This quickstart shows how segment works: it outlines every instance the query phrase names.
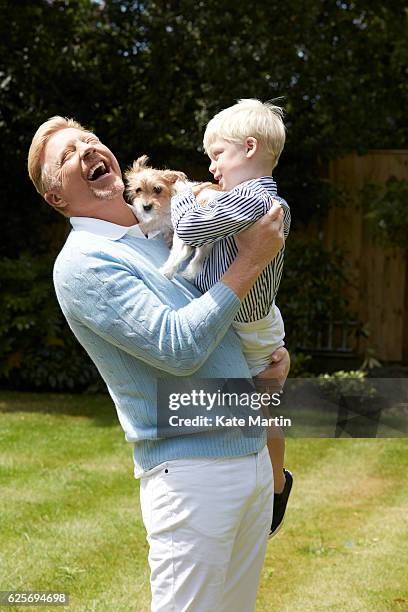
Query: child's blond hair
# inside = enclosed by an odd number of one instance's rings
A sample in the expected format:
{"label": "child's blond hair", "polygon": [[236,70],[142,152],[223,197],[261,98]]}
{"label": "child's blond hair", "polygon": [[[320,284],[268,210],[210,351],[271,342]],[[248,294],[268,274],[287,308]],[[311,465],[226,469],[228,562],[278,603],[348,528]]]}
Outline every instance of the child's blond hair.
{"label": "child's blond hair", "polygon": [[207,154],[210,147],[217,138],[222,138],[228,141],[242,143],[249,137],[255,137],[261,144],[266,154],[272,160],[272,168],[276,167],[285,142],[285,127],[283,121],[284,110],[270,102],[262,102],[257,99],[240,99],[238,103],[221,111],[210,120],[205,130],[203,142],[204,148]]}

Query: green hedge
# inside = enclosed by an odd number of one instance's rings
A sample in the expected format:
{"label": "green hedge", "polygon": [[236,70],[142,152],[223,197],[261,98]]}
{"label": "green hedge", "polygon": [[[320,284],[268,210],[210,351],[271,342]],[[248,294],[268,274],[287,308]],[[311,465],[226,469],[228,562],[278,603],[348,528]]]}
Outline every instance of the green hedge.
{"label": "green hedge", "polygon": [[59,308],[52,284],[52,259],[48,256],[32,257],[27,253],[14,260],[3,258],[0,262],[0,385],[24,390],[25,389],[81,390],[99,384],[100,377],[90,360],[69,329]]}
{"label": "green hedge", "polygon": [[349,272],[348,265],[343,252],[337,248],[330,251],[326,250],[320,240],[296,239],[288,239],[285,254],[285,261],[282,281],[276,300],[285,322],[286,337],[285,342],[291,352],[295,354],[304,343],[313,344],[317,332],[324,323],[331,321],[346,321],[354,318],[350,312],[346,289],[349,282]]}

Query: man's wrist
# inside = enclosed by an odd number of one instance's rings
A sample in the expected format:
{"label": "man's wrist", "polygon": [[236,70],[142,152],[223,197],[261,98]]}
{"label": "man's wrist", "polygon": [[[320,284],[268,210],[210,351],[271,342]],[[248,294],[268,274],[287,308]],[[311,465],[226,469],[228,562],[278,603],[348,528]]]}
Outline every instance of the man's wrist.
{"label": "man's wrist", "polygon": [[238,254],[236,258],[221,278],[221,282],[231,289],[236,295],[242,301],[250,290],[263,269],[264,268],[252,259],[254,258],[247,257],[243,254]]}
{"label": "man's wrist", "polygon": [[254,259],[250,253],[246,253],[238,252],[238,253],[234,261],[237,267],[242,266],[248,274],[250,276],[254,276],[254,278],[260,275],[266,266],[265,264],[260,264],[260,262]]}

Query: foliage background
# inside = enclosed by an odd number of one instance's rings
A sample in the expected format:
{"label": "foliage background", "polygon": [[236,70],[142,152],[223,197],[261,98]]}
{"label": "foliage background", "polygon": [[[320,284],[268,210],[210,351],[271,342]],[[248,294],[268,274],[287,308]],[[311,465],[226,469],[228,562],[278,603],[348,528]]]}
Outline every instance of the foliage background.
{"label": "foliage background", "polygon": [[[401,0],[385,3],[374,0],[289,0],[283,4],[274,0],[254,2],[232,1],[163,0],[159,2],[70,0],[0,1],[0,153],[2,180],[0,220],[4,235],[0,245],[0,378],[8,384],[57,388],[86,387],[96,375],[75,344],[58,311],[50,279],[53,260],[62,243],[66,229],[64,220],[50,211],[35,192],[26,175],[26,157],[31,138],[39,124],[54,114],[73,116],[97,132],[125,168],[136,156],[147,152],[155,164],[183,169],[196,179],[209,177],[200,144],[204,125],[214,113],[243,97],[281,98],[287,112],[288,141],[275,175],[281,195],[288,200],[294,212],[294,228],[301,228],[310,217],[319,223],[326,213],[333,195],[329,184],[322,179],[326,162],[354,149],[362,153],[371,148],[406,148],[408,125],[406,121],[408,86],[407,5]],[[318,296],[324,309],[340,286],[330,287],[324,282]],[[328,269],[335,264],[325,253]],[[292,258],[297,259],[299,251],[294,244]],[[298,282],[291,276],[288,287]]]}

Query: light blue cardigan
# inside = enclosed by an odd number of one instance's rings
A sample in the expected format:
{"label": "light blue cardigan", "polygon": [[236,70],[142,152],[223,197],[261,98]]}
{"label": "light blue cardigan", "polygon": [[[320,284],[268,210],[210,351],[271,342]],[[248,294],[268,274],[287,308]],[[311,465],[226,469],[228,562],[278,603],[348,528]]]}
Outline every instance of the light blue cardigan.
{"label": "light blue cardigan", "polygon": [[71,232],[54,265],[54,283],[59,303],[72,331],[91,357],[105,382],[116,407],[119,420],[125,432],[126,440],[134,444],[135,476],[139,475],[164,461],[178,458],[246,455],[260,450],[265,445],[265,436],[262,430],[245,437],[239,428],[184,434],[169,438],[158,438],[156,423],[157,399],[157,379],[193,375],[198,378],[250,378],[249,370],[242,354],[238,338],[229,328],[241,304],[234,292],[220,282],[202,296],[197,289],[180,277],[168,281],[158,270],[168,257],[167,245],[159,238],[147,239],[140,235],[132,235],[120,226],[99,220],[88,229],[77,229]]}

